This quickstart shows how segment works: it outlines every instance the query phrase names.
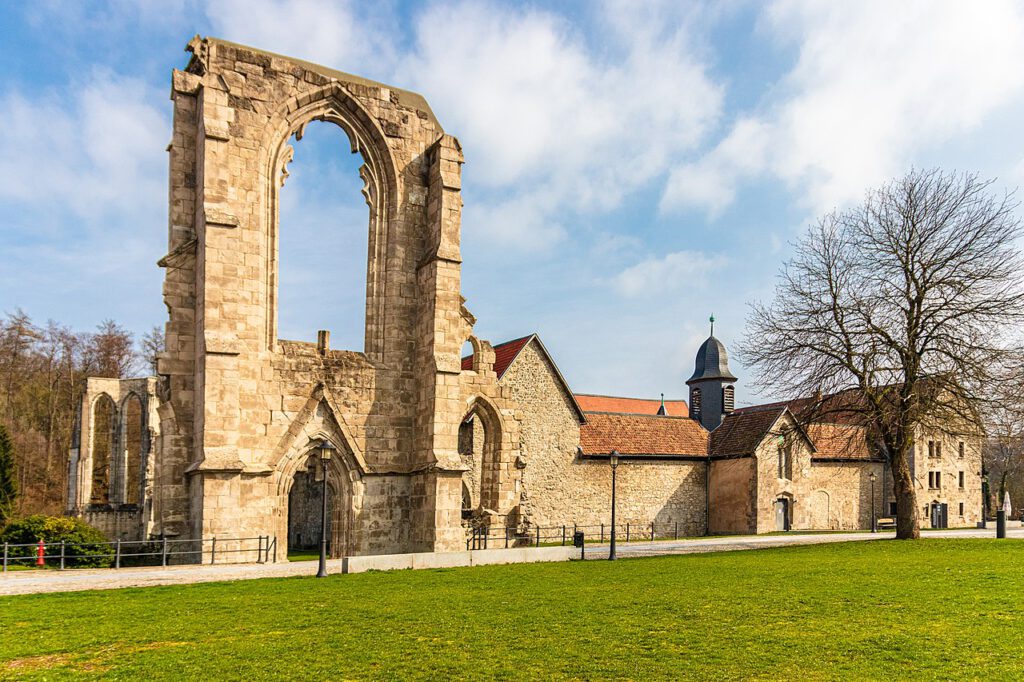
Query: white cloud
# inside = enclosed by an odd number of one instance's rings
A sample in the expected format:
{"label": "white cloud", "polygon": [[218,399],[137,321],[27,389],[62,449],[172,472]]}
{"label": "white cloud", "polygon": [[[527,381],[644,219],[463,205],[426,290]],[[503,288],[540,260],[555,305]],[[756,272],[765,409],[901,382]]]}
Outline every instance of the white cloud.
{"label": "white cloud", "polygon": [[[398,81],[426,93],[444,125],[460,137],[467,152],[467,174],[477,188],[506,189],[516,185],[520,207],[537,193],[546,196],[544,205],[523,213],[522,220],[555,231],[562,222],[551,218],[563,211],[601,211],[618,206],[625,196],[664,172],[676,156],[694,148],[719,115],[723,93],[706,75],[685,24],[662,21],[659,32],[651,33],[646,24],[609,21],[589,43],[568,19],[542,10],[510,8],[504,5],[465,2],[434,5],[416,19],[416,49],[400,63]],[[495,225],[533,236],[530,241],[518,240],[522,246],[541,246],[552,241],[544,231],[512,225]],[[620,9],[607,7],[609,20]],[[468,225],[467,229],[488,229],[493,227]]]}
{"label": "white cloud", "polygon": [[[1004,106],[1024,107],[1024,14],[1020,5],[1009,2],[966,3],[947,1],[833,3],[781,0],[767,9],[761,24],[781,42],[797,46],[800,54],[794,67],[778,85],[756,119],[742,118],[722,142],[702,159],[675,168],[662,200],[663,211],[695,206],[715,214],[734,201],[738,186],[746,179],[763,174],[780,178],[799,193],[807,209],[817,212],[860,198],[865,189],[905,170],[918,155],[954,136],[973,130]],[[735,147],[752,125],[760,131],[751,156],[737,155]]]}
{"label": "white cloud", "polygon": [[99,71],[73,89],[73,97],[60,97],[51,93],[32,98],[11,91],[0,98],[0,147],[5,151],[0,157],[0,199],[43,211],[55,211],[61,206],[79,217],[91,219],[112,215],[129,216],[162,215],[166,199],[166,155],[164,150],[170,135],[168,117],[152,104],[164,98],[138,80]]}
{"label": "white cloud", "polygon": [[[216,0],[206,5],[206,12],[218,37],[321,64],[328,67],[380,79],[385,78],[393,61],[394,51],[384,32],[378,29],[373,16],[357,13],[351,2],[344,0]],[[360,8],[365,11],[372,5],[364,5]]]}
{"label": "white cloud", "polygon": [[679,251],[667,254],[662,257],[653,257],[629,267],[618,274],[613,281],[614,287],[620,294],[631,297],[657,293],[661,294],[688,289],[699,289],[703,287],[708,276],[721,269],[729,262],[722,255],[709,255],[694,251]]}

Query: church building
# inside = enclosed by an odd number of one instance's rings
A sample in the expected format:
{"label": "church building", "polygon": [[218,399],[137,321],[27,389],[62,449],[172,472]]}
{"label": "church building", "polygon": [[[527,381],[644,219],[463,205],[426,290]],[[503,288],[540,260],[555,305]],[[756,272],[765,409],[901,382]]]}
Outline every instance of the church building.
{"label": "church building", "polygon": [[[528,538],[539,528],[584,527],[589,535],[610,522],[611,460],[617,457],[617,523],[643,533],[689,536],[810,529],[867,529],[875,516],[890,513],[892,485],[884,457],[855,422],[804,423],[808,400],[738,408],[726,347],[712,333],[697,352],[686,401],[586,395],[573,390],[536,333],[494,346],[474,335],[475,319],[461,293],[461,145],[441,124],[422,95],[335,70],[215,38],[194,37],[187,66],[172,73],[173,134],[169,147],[168,250],[157,264],[164,269],[165,344],[153,377],[127,379],[88,378],[71,447],[67,509],[118,539],[270,538],[281,550],[315,544],[326,490],[331,553],[336,556],[460,550],[480,528],[498,529],[514,538]],[[359,349],[332,349],[327,329],[313,342],[278,337],[280,198],[297,142],[313,120],[338,126],[360,158],[368,233],[364,341]],[[912,466],[926,525],[974,526],[981,510],[979,437],[920,432]],[[467,340],[474,352],[461,358]]]}

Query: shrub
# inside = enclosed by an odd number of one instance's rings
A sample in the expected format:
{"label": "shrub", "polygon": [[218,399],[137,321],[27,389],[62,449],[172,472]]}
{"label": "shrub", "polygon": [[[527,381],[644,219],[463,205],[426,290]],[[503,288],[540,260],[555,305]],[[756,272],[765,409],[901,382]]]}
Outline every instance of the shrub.
{"label": "shrub", "polygon": [[[56,554],[60,551],[51,545],[65,542],[66,567],[108,567],[112,564],[114,550],[101,531],[76,518],[33,515],[10,523],[0,534],[0,542],[15,544],[33,544],[42,539],[47,546],[45,551],[48,556]],[[18,547],[9,549],[10,557],[34,557],[37,553],[35,547]],[[54,560],[48,559],[48,563],[52,565]],[[82,558],[70,558],[74,556]]]}

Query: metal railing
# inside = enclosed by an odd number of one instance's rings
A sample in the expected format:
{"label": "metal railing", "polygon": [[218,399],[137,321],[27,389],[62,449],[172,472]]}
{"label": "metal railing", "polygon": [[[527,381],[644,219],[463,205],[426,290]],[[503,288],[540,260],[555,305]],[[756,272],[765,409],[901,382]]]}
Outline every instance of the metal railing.
{"label": "metal railing", "polygon": [[[476,527],[469,529],[466,541],[466,550],[507,548],[549,545],[572,545],[575,532],[583,531],[587,542],[609,542],[613,533],[611,524],[601,524],[588,525],[568,524],[557,526],[534,526],[528,529],[498,526],[492,527]],[[642,524],[628,522],[623,524],[616,524],[615,531],[616,540],[626,542],[668,540],[677,540],[686,536],[685,529],[677,522],[658,524],[654,523]]]}
{"label": "metal railing", "polygon": [[97,542],[70,542],[2,543],[2,573],[12,568],[56,568],[62,570],[72,568],[119,568],[131,566],[161,566],[189,564],[216,564],[219,557],[223,563],[225,556],[237,559],[234,555],[246,553],[256,557],[230,563],[277,563],[277,539],[269,534],[252,537],[215,537],[196,539],[175,539],[163,538],[152,540]]}

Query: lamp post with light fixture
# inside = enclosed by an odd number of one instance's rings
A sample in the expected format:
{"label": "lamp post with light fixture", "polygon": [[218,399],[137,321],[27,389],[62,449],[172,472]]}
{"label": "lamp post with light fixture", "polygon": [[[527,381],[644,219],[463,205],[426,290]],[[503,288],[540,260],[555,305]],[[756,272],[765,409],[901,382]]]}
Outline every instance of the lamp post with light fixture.
{"label": "lamp post with light fixture", "polygon": [[322,500],[321,533],[319,563],[319,569],[316,577],[320,578],[327,577],[326,562],[327,534],[327,519],[328,505],[327,501],[328,489],[327,483],[328,475],[328,465],[336,449],[327,439],[322,440],[318,449],[322,475]]}
{"label": "lamp post with light fixture", "polygon": [[610,545],[609,560],[616,560],[616,470],[617,470],[619,454],[616,450],[612,450],[609,456],[609,463],[612,474],[611,522],[611,538]]}
{"label": "lamp post with light fixture", "polygon": [[877,519],[875,507],[875,483],[877,477],[873,470],[869,476],[870,483],[871,505],[871,533],[877,533]]}

